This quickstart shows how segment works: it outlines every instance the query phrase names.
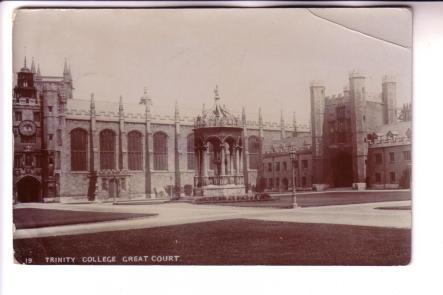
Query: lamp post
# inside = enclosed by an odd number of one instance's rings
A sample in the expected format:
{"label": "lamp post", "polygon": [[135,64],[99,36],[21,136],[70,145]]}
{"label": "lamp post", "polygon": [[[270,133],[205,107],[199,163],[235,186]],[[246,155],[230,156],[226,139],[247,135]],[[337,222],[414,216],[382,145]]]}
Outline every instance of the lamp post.
{"label": "lamp post", "polygon": [[290,152],[290,157],[292,165],[292,206],[293,208],[297,208],[298,206],[296,196],[296,192],[295,175],[295,171],[294,167],[296,156],[295,150]]}

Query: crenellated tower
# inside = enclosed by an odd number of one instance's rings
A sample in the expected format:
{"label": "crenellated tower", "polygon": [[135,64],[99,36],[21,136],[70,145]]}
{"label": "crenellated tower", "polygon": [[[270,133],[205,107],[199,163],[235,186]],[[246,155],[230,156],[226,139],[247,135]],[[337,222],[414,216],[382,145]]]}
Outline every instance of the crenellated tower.
{"label": "crenellated tower", "polygon": [[322,187],[325,182],[324,175],[324,162],[325,160],[323,140],[324,119],[325,97],[325,86],[321,82],[315,81],[311,83],[310,90],[311,112],[311,126],[312,146],[313,176],[313,186],[318,188]]}
{"label": "crenellated tower", "polygon": [[396,82],[394,78],[388,76],[384,76],[382,82],[382,93],[383,115],[383,124],[391,124],[397,122],[396,99]]}
{"label": "crenellated tower", "polygon": [[350,74],[349,79],[351,106],[351,115],[352,147],[353,177],[353,187],[359,189],[366,189],[366,170],[367,146],[367,142],[366,135],[367,137],[366,116],[366,101],[365,76],[355,71]]}

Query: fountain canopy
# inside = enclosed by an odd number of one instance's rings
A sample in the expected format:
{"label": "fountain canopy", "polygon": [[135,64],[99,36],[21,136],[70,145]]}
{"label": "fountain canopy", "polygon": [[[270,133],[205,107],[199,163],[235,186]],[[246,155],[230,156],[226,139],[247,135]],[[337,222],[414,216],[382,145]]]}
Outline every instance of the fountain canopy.
{"label": "fountain canopy", "polygon": [[214,91],[214,105],[208,110],[203,109],[202,114],[196,117],[195,122],[195,128],[200,128],[223,127],[235,127],[242,128],[242,123],[240,119],[229,111],[226,107],[220,103],[220,98],[217,85]]}

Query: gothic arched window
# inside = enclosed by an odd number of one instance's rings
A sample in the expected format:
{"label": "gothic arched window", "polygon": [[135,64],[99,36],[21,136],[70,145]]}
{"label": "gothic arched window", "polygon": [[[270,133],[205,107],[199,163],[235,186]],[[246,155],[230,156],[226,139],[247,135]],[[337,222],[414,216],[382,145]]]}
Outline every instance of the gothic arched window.
{"label": "gothic arched window", "polygon": [[70,137],[71,159],[71,171],[87,171],[87,132],[83,129],[78,128],[71,131]]}
{"label": "gothic arched window", "polygon": [[187,169],[190,170],[194,170],[195,168],[195,164],[194,145],[194,136],[193,134],[189,134],[187,138]]}
{"label": "gothic arched window", "polygon": [[115,154],[116,146],[115,148],[116,142],[115,135],[114,131],[107,129],[103,130],[100,134],[100,168],[103,169],[115,169]]}
{"label": "gothic arched window", "polygon": [[168,156],[167,135],[162,132],[158,132],[154,134],[153,139],[153,143],[154,149],[153,153],[154,157],[154,170],[167,170],[168,168]]}
{"label": "gothic arched window", "polygon": [[255,136],[252,136],[248,138],[248,142],[249,162],[249,169],[258,169],[259,165],[258,160],[259,162],[260,142],[259,138]]}
{"label": "gothic arched window", "polygon": [[143,168],[143,158],[142,153],[143,155],[142,146],[142,135],[140,132],[136,131],[132,131],[128,133],[128,169],[131,170],[142,170]]}

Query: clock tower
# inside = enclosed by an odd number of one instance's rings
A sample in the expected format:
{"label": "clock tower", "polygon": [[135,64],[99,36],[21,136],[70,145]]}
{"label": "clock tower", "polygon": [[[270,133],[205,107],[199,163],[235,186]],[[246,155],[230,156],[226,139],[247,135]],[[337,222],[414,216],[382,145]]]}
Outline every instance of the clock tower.
{"label": "clock tower", "polygon": [[33,59],[29,68],[25,56],[24,65],[17,73],[17,81],[13,93],[13,122],[14,144],[14,166],[13,170],[14,190],[14,202],[46,202],[55,201],[59,195],[60,185],[59,181],[61,173],[61,153],[63,146],[63,128],[65,119],[64,112],[67,100],[72,97],[72,81],[70,71],[65,60],[64,76],[41,76],[40,67],[36,68]]}
{"label": "clock tower", "polygon": [[40,103],[37,96],[37,90],[34,82],[34,78],[36,74],[34,62],[33,60],[30,69],[27,65],[26,57],[23,66],[17,74],[17,84],[14,88],[13,97],[13,122],[14,144],[14,193],[15,201],[24,202],[38,202],[42,201],[42,179],[41,175],[42,165],[41,142],[40,137],[42,130]]}

